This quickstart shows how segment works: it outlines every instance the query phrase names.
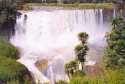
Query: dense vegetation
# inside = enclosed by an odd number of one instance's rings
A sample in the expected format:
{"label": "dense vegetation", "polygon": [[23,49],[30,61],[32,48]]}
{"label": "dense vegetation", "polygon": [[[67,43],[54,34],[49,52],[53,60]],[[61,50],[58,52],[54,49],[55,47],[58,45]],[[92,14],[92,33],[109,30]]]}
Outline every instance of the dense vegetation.
{"label": "dense vegetation", "polygon": [[113,26],[112,30],[111,32],[107,34],[107,41],[108,45],[106,49],[105,56],[105,64],[106,68],[117,69],[125,68],[125,23],[122,18],[117,18],[115,19],[114,19],[112,24]]}
{"label": "dense vegetation", "polygon": [[3,38],[9,39],[11,35],[15,34],[14,33],[14,26],[16,22],[16,5],[15,7],[14,2],[10,2],[9,0],[0,0],[0,37],[5,37]]}
{"label": "dense vegetation", "polygon": [[[82,33],[79,33],[78,37],[81,42],[80,44],[75,47],[75,49],[76,59],[72,61],[68,62],[70,63],[65,64],[65,71],[70,79],[71,78],[74,76],[74,77],[80,74],[82,75],[83,74],[84,76],[83,68],[84,70],[83,66],[84,68],[85,56],[88,50],[87,42],[88,36],[88,34],[84,32],[80,32]],[[80,70],[79,65],[81,65],[81,69]]]}
{"label": "dense vegetation", "polygon": [[15,22],[16,14],[16,7],[15,2],[5,1],[7,0],[3,1],[5,0],[1,0],[0,3],[0,24],[1,24],[10,20],[12,21],[13,19]]}
{"label": "dense vegetation", "polygon": [[[74,7],[85,9],[96,8],[104,8],[111,9],[115,7],[113,6],[117,6],[121,8],[124,8],[124,5],[125,1],[123,0],[1,0],[0,3],[0,8],[4,8],[7,7],[12,8],[16,7],[18,9],[22,9],[27,10],[32,9],[33,6],[48,6],[63,7],[75,8]],[[114,5],[115,2],[115,4],[117,3],[118,5]]]}
{"label": "dense vegetation", "polygon": [[3,40],[0,40],[0,84],[8,84],[6,83],[11,84],[9,83],[13,81],[14,83],[17,79],[19,83],[23,83],[25,80],[23,79],[27,79],[25,77],[26,75],[29,76],[29,73],[27,69],[21,64],[16,61],[17,57],[17,53],[18,53],[17,49],[9,43]]}

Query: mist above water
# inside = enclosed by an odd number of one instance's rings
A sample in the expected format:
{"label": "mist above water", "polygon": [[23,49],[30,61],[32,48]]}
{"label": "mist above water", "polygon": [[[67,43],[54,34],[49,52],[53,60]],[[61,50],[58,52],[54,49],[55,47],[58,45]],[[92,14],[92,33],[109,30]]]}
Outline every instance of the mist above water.
{"label": "mist above water", "polygon": [[[109,25],[105,24],[104,21],[102,9],[90,10],[91,9],[88,10],[53,10],[49,11],[43,10],[38,10],[28,11],[25,13],[28,17],[27,20],[24,20],[24,15],[17,19],[17,23],[15,27],[16,33],[15,31],[15,35],[11,38],[11,43],[18,47],[21,53],[20,58],[18,61],[26,66],[32,74],[37,83],[38,81],[43,82],[47,81],[52,83],[56,80],[67,80],[67,77],[64,72],[64,64],[68,61],[72,60],[75,57],[74,52],[74,48],[79,42],[78,37],[77,37],[79,32],[86,32],[90,35],[89,36],[88,44],[90,48],[89,54],[86,57],[87,61],[98,61],[98,58],[101,57],[99,53],[105,45],[105,33],[109,31]],[[34,63],[41,59],[45,59],[49,62],[47,67],[44,72],[38,70]]]}

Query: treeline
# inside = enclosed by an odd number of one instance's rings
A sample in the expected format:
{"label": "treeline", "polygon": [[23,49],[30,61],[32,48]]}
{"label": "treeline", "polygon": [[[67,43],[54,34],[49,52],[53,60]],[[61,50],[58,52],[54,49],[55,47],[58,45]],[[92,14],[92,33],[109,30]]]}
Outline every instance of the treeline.
{"label": "treeline", "polygon": [[8,38],[12,35],[10,34],[14,34],[14,26],[16,22],[16,9],[15,2],[12,0],[0,0],[0,38],[2,36],[6,36],[4,37]]}
{"label": "treeline", "polygon": [[44,3],[44,2],[51,3],[56,3],[61,2],[66,4],[71,3],[111,3],[111,2],[115,3],[113,2],[118,3],[123,3],[125,0],[25,0],[25,2],[30,2],[41,3],[39,2]]}
{"label": "treeline", "polygon": [[120,4],[117,6],[121,6],[122,5],[123,6],[125,2],[125,0],[0,0],[0,10],[8,7],[11,8],[17,7],[17,8],[22,6],[23,4],[28,3],[56,3],[69,4],[73,4],[78,3],[76,4],[81,3],[115,3]]}
{"label": "treeline", "polygon": [[19,4],[32,3],[61,3],[68,4],[81,3],[115,3],[124,4],[125,2],[125,0],[0,0],[0,10],[1,8],[12,7],[10,8],[17,6],[21,5]]}

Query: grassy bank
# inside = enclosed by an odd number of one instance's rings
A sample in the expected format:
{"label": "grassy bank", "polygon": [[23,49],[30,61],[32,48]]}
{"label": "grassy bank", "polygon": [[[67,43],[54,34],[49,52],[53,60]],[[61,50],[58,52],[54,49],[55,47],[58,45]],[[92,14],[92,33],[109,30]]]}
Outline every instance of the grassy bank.
{"label": "grassy bank", "polygon": [[[29,73],[27,69],[24,65],[21,64],[16,61],[18,57],[17,58],[18,54],[18,50],[11,44],[5,40],[1,39],[0,40],[0,84],[25,84],[22,82],[25,82],[29,77],[29,79],[31,78]],[[17,81],[20,83],[15,82]],[[11,82],[13,83],[10,83]]]}
{"label": "grassy bank", "polygon": [[51,4],[43,3],[45,4],[41,3],[28,3],[26,4],[22,7],[26,10],[32,9],[34,7],[39,7],[37,8],[41,7],[45,7],[58,8],[56,7],[61,8],[72,8],[85,9],[97,9],[102,8],[111,9],[115,7],[116,6],[112,3],[82,3],[78,4],[80,3],[70,4],[63,4],[49,3]]}

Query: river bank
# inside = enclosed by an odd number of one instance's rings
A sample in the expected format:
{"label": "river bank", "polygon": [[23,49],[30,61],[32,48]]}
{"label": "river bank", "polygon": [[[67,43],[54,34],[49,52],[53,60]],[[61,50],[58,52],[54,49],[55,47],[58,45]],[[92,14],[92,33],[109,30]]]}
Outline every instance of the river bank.
{"label": "river bank", "polygon": [[30,10],[37,7],[38,8],[51,8],[52,10],[52,8],[56,9],[54,8],[59,9],[65,9],[63,8],[70,9],[111,9],[115,8],[115,4],[111,3],[82,3],[78,4],[80,3],[70,4],[64,4],[50,3],[51,4],[45,3],[28,3],[23,5],[23,10]]}

